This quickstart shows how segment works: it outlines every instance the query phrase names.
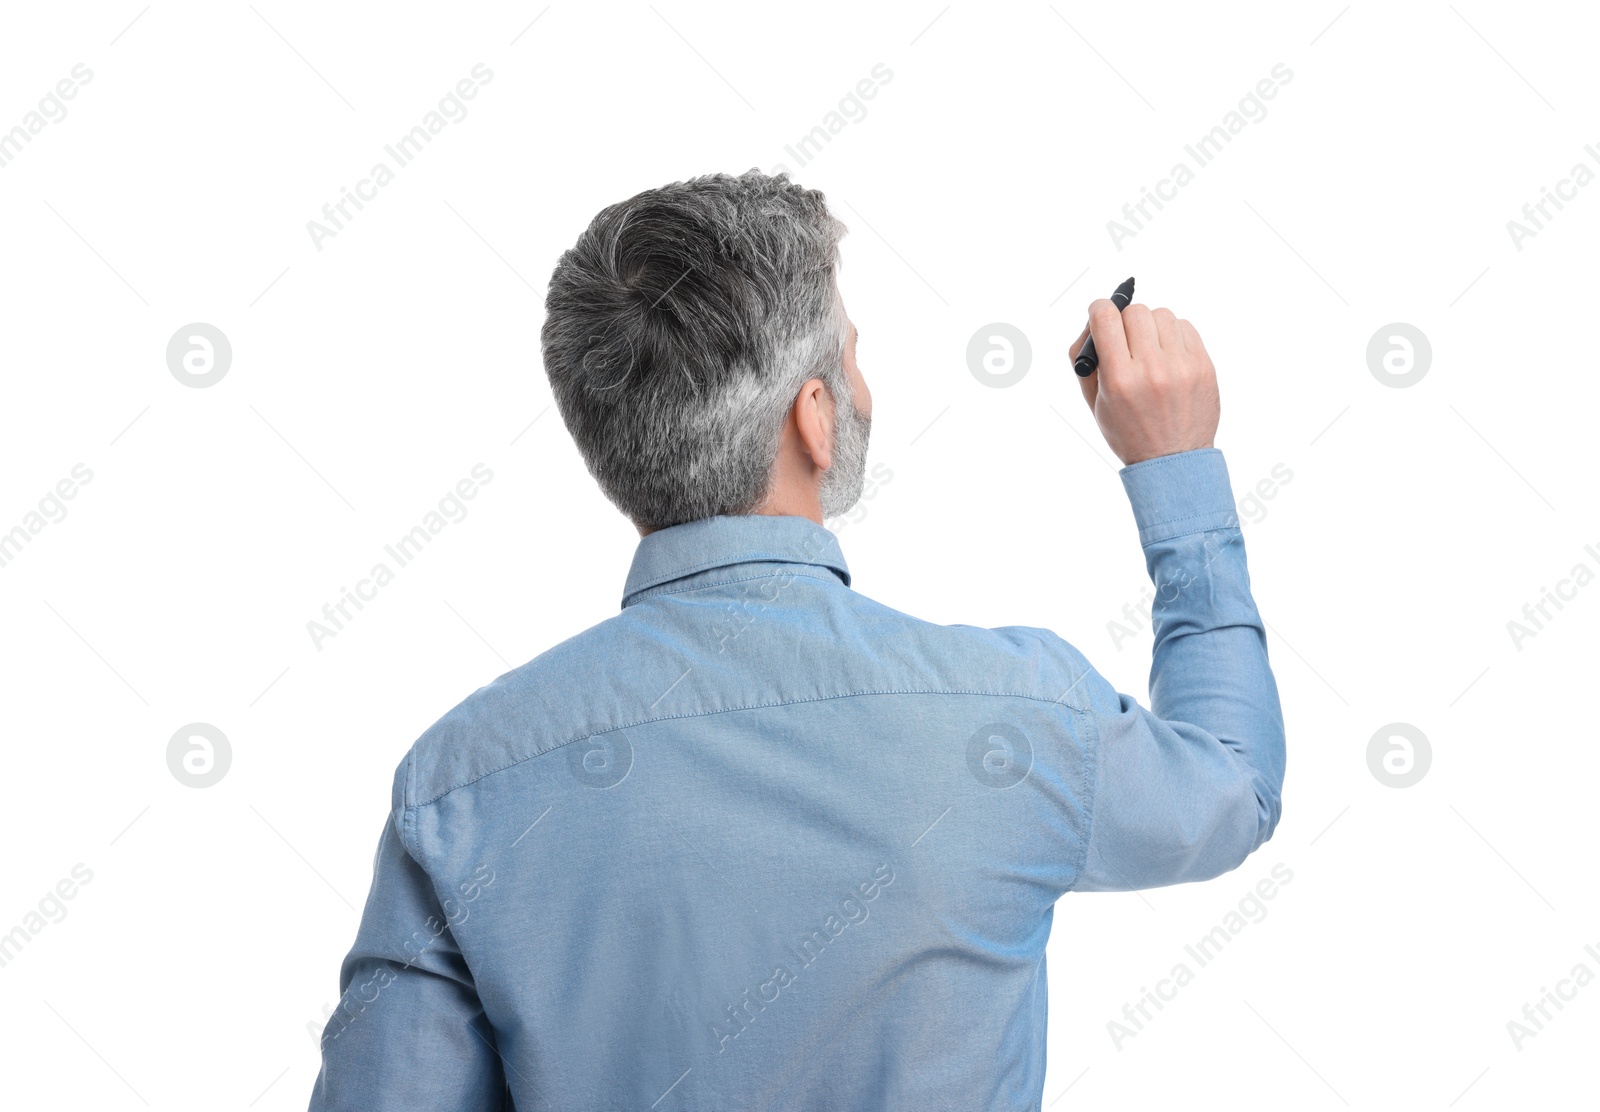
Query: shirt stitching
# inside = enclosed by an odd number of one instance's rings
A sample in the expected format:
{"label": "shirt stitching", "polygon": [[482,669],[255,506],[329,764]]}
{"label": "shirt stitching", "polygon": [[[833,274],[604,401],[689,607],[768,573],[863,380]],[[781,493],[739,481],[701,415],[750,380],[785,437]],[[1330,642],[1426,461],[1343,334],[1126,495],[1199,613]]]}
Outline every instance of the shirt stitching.
{"label": "shirt stitching", "polygon": [[689,575],[741,563],[762,562],[794,563],[806,566],[832,566],[821,564],[814,558],[759,550],[754,552],[712,560],[649,578],[628,594],[638,593]]}
{"label": "shirt stitching", "polygon": [[1085,829],[1083,854],[1076,870],[1073,882],[1066,891],[1073,892],[1086,876],[1097,810],[1102,740],[1099,724],[1092,716],[1080,711],[1087,724],[1089,742],[1080,791],[1085,807]]}
{"label": "shirt stitching", "polygon": [[[415,841],[415,822],[417,807],[411,802],[415,797],[415,774],[416,770],[415,747],[407,753],[406,783],[402,800],[403,810],[399,824],[401,847],[426,871],[420,850]],[[408,836],[408,825],[411,829]]]}
{"label": "shirt stitching", "polygon": [[658,716],[574,737],[543,750],[521,757],[443,790],[437,795],[416,805],[413,809],[428,806],[459,789],[548,753],[578,742],[659,722],[711,716],[748,710],[765,709],[873,695],[970,695],[1000,698],[1017,698],[1060,706],[1077,714],[1085,713],[1083,709],[1060,700],[1016,692],[997,692],[951,689],[886,689],[864,691],[754,704],[710,710]]}
{"label": "shirt stitching", "polygon": [[[1232,511],[1215,511],[1209,513],[1192,515],[1159,521],[1144,527],[1143,532],[1183,526],[1190,522],[1220,519],[1226,520],[1237,520]],[[1221,524],[1210,528],[1199,528],[1192,531],[1196,533],[1240,531],[1238,525]]]}
{"label": "shirt stitching", "polygon": [[[724,580],[718,580],[685,587],[669,588],[665,586],[643,589],[626,596],[636,602],[648,597],[683,594],[753,580],[770,578],[782,574],[807,577],[826,582],[830,580],[843,584],[836,575],[797,570],[790,572],[770,572]],[[793,567],[815,567],[818,565],[807,565],[793,564]]]}

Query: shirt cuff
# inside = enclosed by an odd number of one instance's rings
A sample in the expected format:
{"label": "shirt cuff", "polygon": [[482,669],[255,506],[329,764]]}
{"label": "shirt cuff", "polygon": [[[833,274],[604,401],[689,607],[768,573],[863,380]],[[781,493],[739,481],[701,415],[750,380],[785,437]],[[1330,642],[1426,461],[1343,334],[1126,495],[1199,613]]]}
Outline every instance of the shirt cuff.
{"label": "shirt cuff", "polygon": [[1122,468],[1119,474],[1132,507],[1142,546],[1188,534],[1238,528],[1239,524],[1223,453],[1213,447],[1156,457]]}

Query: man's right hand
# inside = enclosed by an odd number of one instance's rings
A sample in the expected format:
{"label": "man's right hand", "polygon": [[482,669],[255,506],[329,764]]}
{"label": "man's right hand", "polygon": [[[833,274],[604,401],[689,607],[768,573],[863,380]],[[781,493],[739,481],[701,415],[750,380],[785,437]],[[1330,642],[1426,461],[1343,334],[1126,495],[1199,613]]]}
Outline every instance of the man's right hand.
{"label": "man's right hand", "polygon": [[1136,302],[1120,313],[1109,299],[1096,299],[1089,307],[1089,325],[1069,350],[1069,366],[1091,334],[1098,356],[1098,370],[1078,382],[1107,444],[1125,465],[1196,449],[1212,447],[1221,410],[1215,370],[1196,329],[1166,308],[1150,309]]}

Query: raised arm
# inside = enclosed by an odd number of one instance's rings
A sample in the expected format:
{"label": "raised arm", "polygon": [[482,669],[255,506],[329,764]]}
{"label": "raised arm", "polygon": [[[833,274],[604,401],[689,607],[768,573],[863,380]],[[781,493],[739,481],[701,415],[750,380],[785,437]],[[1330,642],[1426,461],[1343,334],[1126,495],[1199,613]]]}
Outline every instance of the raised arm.
{"label": "raised arm", "polygon": [[1085,396],[1110,446],[1126,465],[1121,472],[1155,591],[1152,613],[1154,640],[1148,709],[1118,691],[1084,662],[1095,744],[1088,854],[1076,890],[1124,890],[1208,879],[1234,868],[1272,835],[1280,814],[1286,739],[1280,701],[1268,658],[1264,626],[1251,593],[1243,542],[1223,454],[1212,445],[1219,411],[1215,372],[1196,330],[1166,310],[1133,305],[1120,315],[1107,300],[1091,306],[1091,327],[1100,356],[1099,371],[1082,382]]}

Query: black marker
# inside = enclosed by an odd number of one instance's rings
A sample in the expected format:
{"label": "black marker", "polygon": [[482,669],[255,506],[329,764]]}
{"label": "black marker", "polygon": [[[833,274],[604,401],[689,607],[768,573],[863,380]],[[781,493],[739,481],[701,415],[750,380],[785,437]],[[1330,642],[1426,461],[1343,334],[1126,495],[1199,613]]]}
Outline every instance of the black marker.
{"label": "black marker", "polygon": [[[1086,341],[1074,363],[1074,370],[1079,377],[1087,377],[1097,369],[1098,359],[1092,335]],[[1135,286],[1135,279],[1131,277],[1116,288],[1110,299],[1119,312],[1125,309],[1131,302]]]}

